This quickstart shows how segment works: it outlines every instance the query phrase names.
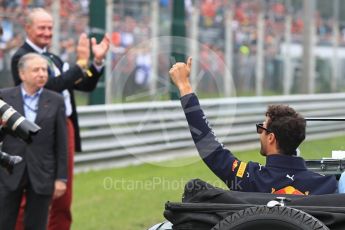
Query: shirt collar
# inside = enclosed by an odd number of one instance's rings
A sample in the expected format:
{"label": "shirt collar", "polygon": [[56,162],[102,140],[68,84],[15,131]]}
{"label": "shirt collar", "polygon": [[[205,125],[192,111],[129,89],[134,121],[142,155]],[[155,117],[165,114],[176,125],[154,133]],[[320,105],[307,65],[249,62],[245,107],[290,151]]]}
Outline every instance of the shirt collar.
{"label": "shirt collar", "polygon": [[29,38],[26,38],[25,42],[31,46],[34,50],[40,54],[45,53],[43,52],[47,52],[47,48],[45,46],[43,49],[34,44]]}
{"label": "shirt collar", "polygon": [[276,155],[271,155],[266,157],[266,167],[271,167],[282,168],[300,170],[307,170],[307,168],[304,159],[300,157],[284,155],[282,154],[274,154]]}
{"label": "shirt collar", "polygon": [[21,84],[21,91],[24,99],[25,98],[34,98],[40,96],[43,90],[43,88],[40,88],[35,94],[31,95],[28,94],[25,90],[23,86],[23,84]]}

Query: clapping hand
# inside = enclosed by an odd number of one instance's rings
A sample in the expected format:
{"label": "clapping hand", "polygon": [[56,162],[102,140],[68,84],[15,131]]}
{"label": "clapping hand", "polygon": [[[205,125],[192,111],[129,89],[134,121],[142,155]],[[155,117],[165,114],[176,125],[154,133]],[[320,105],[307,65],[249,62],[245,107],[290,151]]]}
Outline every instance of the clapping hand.
{"label": "clapping hand", "polygon": [[77,47],[77,59],[80,60],[88,60],[90,56],[90,42],[86,34],[87,33],[82,33],[79,38],[79,39]]}
{"label": "clapping hand", "polygon": [[94,38],[91,39],[92,52],[94,56],[94,62],[96,65],[100,65],[102,64],[106,54],[109,49],[110,43],[110,38],[109,34],[105,34],[105,35],[100,43],[98,45],[96,39]]}

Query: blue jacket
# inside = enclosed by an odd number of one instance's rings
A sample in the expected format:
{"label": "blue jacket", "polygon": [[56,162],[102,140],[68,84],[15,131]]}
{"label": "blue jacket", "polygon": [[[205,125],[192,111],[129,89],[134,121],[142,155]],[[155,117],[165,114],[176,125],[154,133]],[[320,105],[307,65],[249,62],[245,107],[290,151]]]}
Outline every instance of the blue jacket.
{"label": "blue jacket", "polygon": [[334,193],[337,189],[337,182],[334,176],[326,176],[307,170],[304,159],[300,157],[277,154],[266,157],[266,164],[262,165],[256,162],[244,162],[236,158],[231,151],[225,148],[223,144],[219,142],[200,106],[197,96],[193,93],[181,97],[181,101],[195,145],[201,157],[208,167],[232,190],[248,192],[260,192],[280,194],[286,194],[313,195]]}

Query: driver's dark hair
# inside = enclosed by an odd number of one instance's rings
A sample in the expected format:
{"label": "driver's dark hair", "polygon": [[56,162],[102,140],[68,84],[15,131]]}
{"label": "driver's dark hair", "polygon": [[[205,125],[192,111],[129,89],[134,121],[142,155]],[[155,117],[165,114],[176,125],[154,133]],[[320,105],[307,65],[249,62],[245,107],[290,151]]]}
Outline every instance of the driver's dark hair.
{"label": "driver's dark hair", "polygon": [[306,122],[304,118],[292,108],[286,105],[270,105],[267,110],[266,115],[269,119],[266,125],[267,129],[274,133],[278,144],[277,148],[281,154],[290,155],[296,155],[296,150],[305,138],[306,126]]}

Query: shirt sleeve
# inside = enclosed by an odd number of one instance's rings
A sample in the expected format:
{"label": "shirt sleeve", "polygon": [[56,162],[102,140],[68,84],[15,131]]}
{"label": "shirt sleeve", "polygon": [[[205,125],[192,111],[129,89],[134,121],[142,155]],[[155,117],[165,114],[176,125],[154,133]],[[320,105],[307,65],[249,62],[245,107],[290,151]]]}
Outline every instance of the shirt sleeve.
{"label": "shirt sleeve", "polygon": [[201,108],[197,96],[193,93],[181,97],[181,102],[189,127],[192,137],[199,154],[208,167],[223,181],[224,181],[231,190],[242,190],[242,187],[237,188],[238,182],[243,180],[247,177],[248,163],[240,161],[232,154],[230,150],[226,149],[216,136]]}

